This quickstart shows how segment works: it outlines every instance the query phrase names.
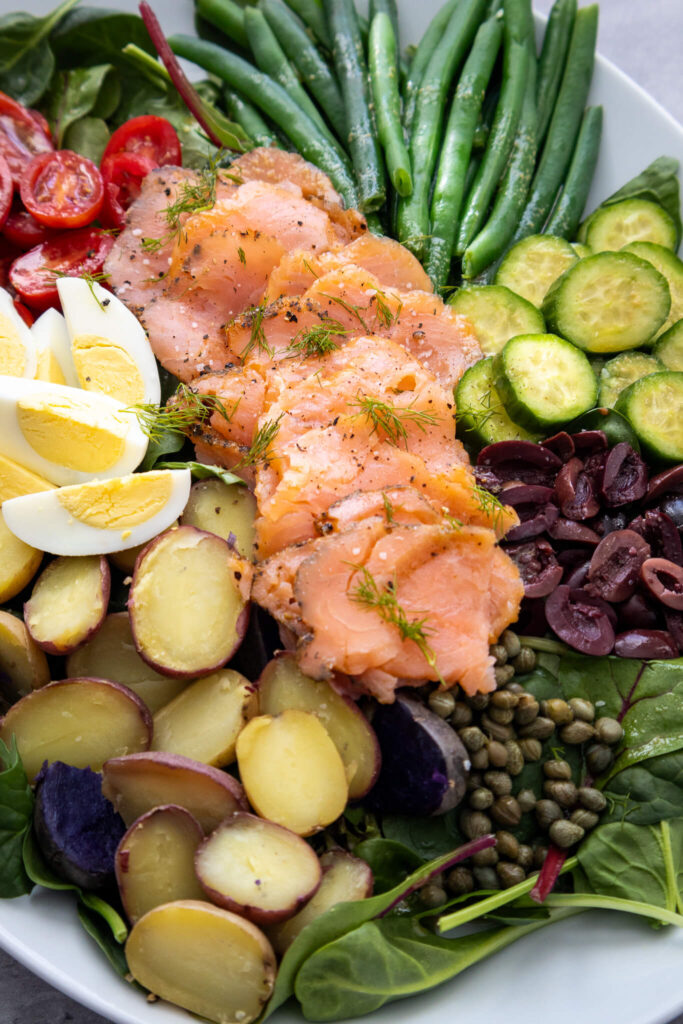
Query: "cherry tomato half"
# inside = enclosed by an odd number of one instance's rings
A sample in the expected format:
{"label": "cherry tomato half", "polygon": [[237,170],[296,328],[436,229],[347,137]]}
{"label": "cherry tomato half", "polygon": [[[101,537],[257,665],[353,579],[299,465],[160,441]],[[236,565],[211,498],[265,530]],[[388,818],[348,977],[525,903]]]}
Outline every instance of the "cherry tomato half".
{"label": "cherry tomato half", "polygon": [[5,223],[11,208],[14,189],[12,176],[10,168],[5,158],[0,153],[0,226]]}
{"label": "cherry tomato half", "polygon": [[125,223],[125,212],[140,193],[143,180],[155,166],[151,159],[138,153],[120,152],[102,160],[101,171],[104,184],[105,198],[100,220],[108,227],[121,228]]}
{"label": "cherry tomato half", "polygon": [[0,151],[8,163],[13,179],[15,187],[19,187],[21,178],[26,167],[34,156],[41,153],[52,152],[54,148],[49,134],[33,112],[23,106],[4,93],[0,91]]}
{"label": "cherry tomato half", "polygon": [[95,274],[101,272],[105,260],[115,240],[108,234],[92,227],[79,230],[64,232],[30,250],[15,260],[10,270],[10,281],[22,301],[34,311],[41,311],[58,304],[55,270],[74,276],[86,273]]}
{"label": "cherry tomato half", "polygon": [[86,158],[70,150],[62,150],[36,156],[27,167],[21,180],[20,193],[25,206],[35,219],[49,227],[60,228],[79,228],[91,223],[98,215],[102,207],[104,196],[102,177],[96,165]]}
{"label": "cherry tomato half", "polygon": [[2,227],[2,235],[14,245],[19,247],[22,251],[26,251],[49,239],[55,232],[39,222],[25,209],[18,196],[13,201],[8,217]]}
{"label": "cherry tomato half", "polygon": [[104,151],[103,160],[120,152],[135,153],[146,157],[153,161],[153,166],[180,165],[182,161],[180,141],[172,124],[164,118],[153,115],[143,115],[128,120],[113,133]]}
{"label": "cherry tomato half", "polygon": [[13,304],[16,311],[28,327],[31,327],[35,321],[35,317],[31,311],[18,299],[14,299]]}

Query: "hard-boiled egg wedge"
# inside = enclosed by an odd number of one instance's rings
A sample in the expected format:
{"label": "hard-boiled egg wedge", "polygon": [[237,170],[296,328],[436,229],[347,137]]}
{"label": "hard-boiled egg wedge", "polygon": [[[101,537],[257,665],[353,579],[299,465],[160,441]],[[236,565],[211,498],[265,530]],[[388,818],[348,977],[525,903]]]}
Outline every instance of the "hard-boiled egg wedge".
{"label": "hard-boiled egg wedge", "polygon": [[81,387],[88,391],[106,394],[128,406],[141,403],[159,404],[160,400],[160,383],[155,359],[144,330],[136,318],[118,298],[95,282],[73,277],[64,277],[56,282],[71,344],[71,353]]}
{"label": "hard-boiled egg wedge", "polygon": [[15,498],[2,504],[2,514],[9,529],[25,543],[57,555],[74,556],[104,554],[123,550],[143,544],[168,528],[181,514],[188,500],[191,483],[190,470],[162,470],[85,483]]}
{"label": "hard-boiled egg wedge", "polygon": [[37,366],[35,378],[39,380],[66,385],[77,388],[80,386],[72,358],[69,338],[64,317],[56,310],[51,308],[47,310],[38,318],[30,329],[37,352]]}
{"label": "hard-boiled egg wedge", "polygon": [[133,471],[143,459],[147,446],[147,440],[135,415],[124,411],[122,404],[106,396],[45,382],[0,376],[0,453],[52,483],[63,485],[84,482],[94,477],[107,478],[123,475]]}
{"label": "hard-boiled egg wedge", "polygon": [[0,374],[22,378],[34,378],[36,370],[36,348],[30,330],[15,309],[12,298],[6,290],[0,288]]}

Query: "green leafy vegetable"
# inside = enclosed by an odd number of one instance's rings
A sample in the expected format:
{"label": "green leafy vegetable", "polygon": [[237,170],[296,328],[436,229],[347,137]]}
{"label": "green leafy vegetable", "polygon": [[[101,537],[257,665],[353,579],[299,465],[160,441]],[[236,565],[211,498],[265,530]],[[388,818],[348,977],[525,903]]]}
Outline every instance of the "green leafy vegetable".
{"label": "green leafy vegetable", "polygon": [[136,15],[119,12],[115,10],[83,6],[67,14],[53,33],[51,40],[55,56],[61,68],[75,68],[110,62],[116,66],[130,69],[131,64],[122,53],[124,47],[132,43],[153,55],[154,50],[141,18]]}
{"label": "green leafy vegetable", "polygon": [[402,845],[420,857],[424,862],[437,857],[458,846],[464,841],[458,829],[457,822],[459,814],[456,810],[427,818],[417,818],[413,816],[397,814],[385,814],[382,818],[382,832],[385,838]]}
{"label": "green leafy vegetable", "polygon": [[23,12],[8,14],[0,18],[0,90],[8,93],[15,99],[28,106],[34,105],[47,89],[55,69],[55,59],[47,37],[79,0],[66,0],[45,17],[35,17]]}
{"label": "green leafy vegetable", "polygon": [[246,485],[244,480],[223,467],[212,465],[208,465],[194,461],[178,462],[169,461],[165,462],[158,462],[155,468],[160,469],[172,469],[176,470],[185,469],[190,469],[193,478],[200,480],[212,478],[217,478],[221,480],[226,484],[237,484]]}
{"label": "green leafy vegetable", "polygon": [[[130,982],[130,973],[123,948],[113,937],[111,931],[99,914],[95,913],[82,903],[78,903],[77,910],[79,920],[85,931],[93,939],[103,952],[112,966],[120,976]],[[136,982],[132,983],[138,987]]]}
{"label": "green leafy vegetable", "polygon": [[160,460],[164,460],[166,456],[181,452],[187,439],[183,433],[170,429],[164,429],[154,438],[149,441],[146,454],[138,470],[144,472],[157,468]]}
{"label": "green leafy vegetable", "polygon": [[111,134],[105,121],[98,117],[84,117],[71,124],[66,130],[63,141],[64,148],[70,149],[84,156],[99,165],[103,154]]}
{"label": "green leafy vegetable", "polygon": [[66,131],[70,125],[91,113],[97,102],[101,91],[109,89],[112,81],[114,69],[109,63],[90,67],[57,72],[43,107],[56,141],[57,148],[62,148]]}
{"label": "green leafy vegetable", "polygon": [[375,837],[363,841],[354,847],[353,854],[364,860],[371,868],[373,875],[375,893],[383,893],[399,884],[413,871],[419,868],[423,862],[421,857],[410,848],[401,843],[379,837]]}
{"label": "green leafy vegetable", "polygon": [[625,769],[612,777],[603,792],[608,800],[608,808],[602,820],[606,822],[626,820],[633,824],[642,825],[654,824],[670,818],[683,818],[683,749],[672,753],[653,757]]}
{"label": "green leafy vegetable", "polygon": [[677,174],[679,167],[679,161],[671,157],[661,156],[654,161],[638,175],[628,182],[600,205],[605,206],[633,198],[639,198],[655,202],[662,206],[675,222],[677,233],[677,247],[680,243],[683,232],[679,184]]}
{"label": "green leafy vegetable", "polygon": [[32,890],[33,884],[24,867],[22,849],[25,837],[30,833],[34,798],[17,749],[16,741],[13,736],[10,748],[0,739],[0,758],[3,766],[0,772],[0,898],[11,898],[27,894]]}

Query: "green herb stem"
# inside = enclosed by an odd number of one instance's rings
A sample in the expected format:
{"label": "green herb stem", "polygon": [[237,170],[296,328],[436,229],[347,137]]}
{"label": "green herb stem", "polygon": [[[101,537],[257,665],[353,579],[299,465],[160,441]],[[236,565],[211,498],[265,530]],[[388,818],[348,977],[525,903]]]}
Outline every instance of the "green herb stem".
{"label": "green herb stem", "polygon": [[658,906],[622,898],[597,894],[570,893],[566,894],[550,894],[544,902],[544,906],[555,907],[614,910],[634,914],[678,927],[683,927],[683,915]]}

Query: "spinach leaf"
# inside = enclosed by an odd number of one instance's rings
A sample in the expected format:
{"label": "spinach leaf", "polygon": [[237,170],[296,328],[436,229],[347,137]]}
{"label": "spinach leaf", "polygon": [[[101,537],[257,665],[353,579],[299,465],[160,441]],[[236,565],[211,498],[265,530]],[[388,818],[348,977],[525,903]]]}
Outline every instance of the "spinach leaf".
{"label": "spinach leaf", "polygon": [[9,14],[0,18],[0,90],[9,93],[21,103],[30,106],[37,102],[47,88],[55,68],[55,59],[48,40],[49,34],[79,0],[66,0],[46,17],[35,17],[23,12]]}
{"label": "spinach leaf", "polygon": [[445,814],[427,818],[396,814],[381,816],[381,831],[385,838],[401,844],[416,854],[424,861],[438,857],[461,844],[463,839],[457,827],[458,811],[452,811]]}
{"label": "spinach leaf", "polygon": [[659,203],[672,218],[676,226],[677,236],[677,247],[681,240],[683,229],[681,218],[680,193],[677,174],[679,166],[679,161],[671,157],[661,156],[654,161],[638,175],[628,182],[600,205],[607,206],[631,198],[639,198]]}
{"label": "spinach leaf", "polygon": [[66,131],[75,122],[89,114],[95,105],[107,79],[111,80],[113,69],[111,64],[102,64],[91,67],[59,72],[53,80],[47,100],[43,105],[43,110],[49,121],[58,148],[62,148]]}
{"label": "spinach leaf", "polygon": [[237,484],[246,485],[244,480],[222,467],[211,465],[207,465],[195,461],[179,462],[167,461],[169,462],[157,462],[154,468],[161,469],[190,469],[193,478],[200,480],[212,478],[217,478],[221,480],[226,484]]}
{"label": "spinach leaf", "polygon": [[9,748],[0,739],[0,758],[4,767],[0,774],[0,898],[12,898],[29,893],[33,887],[32,881],[24,868],[22,850],[25,836],[30,833],[34,798],[18,752],[14,735]]}
{"label": "spinach leaf", "polygon": [[155,52],[144,24],[139,16],[124,13],[111,9],[81,7],[65,16],[50,40],[60,68],[75,68],[105,63],[129,69],[130,65],[127,58],[121,52],[127,44],[133,43],[151,54]]}
{"label": "spinach leaf", "polygon": [[420,867],[422,863],[421,857],[411,849],[401,843],[379,837],[375,837],[360,842],[353,850],[354,855],[364,860],[371,868],[373,875],[375,893],[382,893],[398,885],[413,871]]}
{"label": "spinach leaf", "polygon": [[110,133],[106,123],[103,119],[96,117],[84,117],[68,126],[64,138],[64,148],[70,149],[84,156],[99,165],[100,161],[110,137]]}
{"label": "spinach leaf", "polygon": [[683,817],[683,750],[651,758],[625,769],[612,778],[603,792],[609,801],[608,808],[601,819],[603,823],[626,820],[635,825],[655,824],[669,818]]}
{"label": "spinach leaf", "polygon": [[[93,939],[103,952],[116,972],[130,982],[130,973],[123,948],[113,937],[111,932],[99,914],[93,912],[84,904],[79,902],[77,906],[78,918],[85,931]],[[140,987],[136,982],[132,982],[136,987]]]}
{"label": "spinach leaf", "polygon": [[[187,439],[184,434],[173,430],[164,430],[160,436],[149,441],[147,451],[143,460],[138,468],[142,473],[155,468],[159,468],[158,463],[166,456],[180,452],[183,448]],[[177,468],[179,464],[166,462],[163,468]]]}

